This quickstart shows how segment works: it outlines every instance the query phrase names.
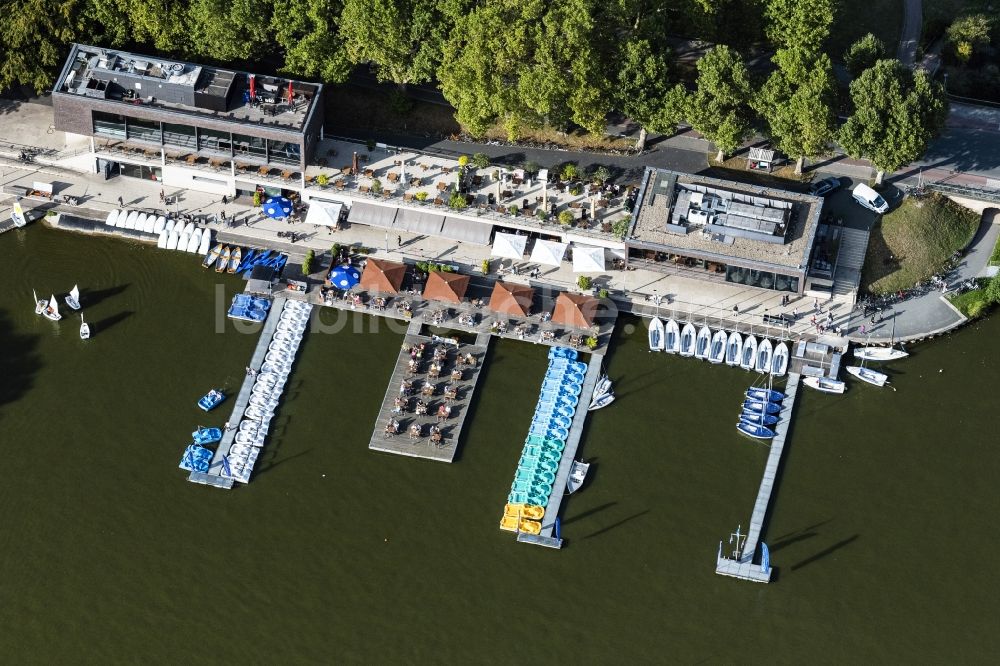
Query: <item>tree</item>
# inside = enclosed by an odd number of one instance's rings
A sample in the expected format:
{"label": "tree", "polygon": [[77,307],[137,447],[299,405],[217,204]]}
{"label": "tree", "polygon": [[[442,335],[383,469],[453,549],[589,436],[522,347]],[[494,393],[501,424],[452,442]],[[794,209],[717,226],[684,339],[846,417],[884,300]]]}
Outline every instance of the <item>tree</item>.
{"label": "tree", "polygon": [[307,276],[311,274],[313,268],[312,264],[315,258],[315,252],[310,248],[306,253],[303,261],[302,268],[302,273]]}
{"label": "tree", "polygon": [[821,50],[822,44],[828,35],[834,15],[834,0],[766,0],[765,14],[768,21],[766,32],[768,38],[777,48],[800,49],[817,55]]}
{"label": "tree", "polygon": [[476,168],[480,169],[484,169],[488,168],[490,164],[490,160],[489,156],[484,153],[478,152],[473,154],[472,159],[472,163]]}
{"label": "tree", "polygon": [[876,182],[881,184],[885,171],[894,171],[920,157],[926,149],[928,142],[942,129],[948,106],[941,85],[933,81],[921,70],[912,72],[897,60],[886,59],[879,61],[851,83],[850,90],[854,111],[839,132],[839,143],[851,157],[869,159],[878,170]]}
{"label": "tree", "polygon": [[284,51],[285,59],[283,71],[302,77],[315,77],[327,82],[339,83],[345,81],[351,68],[335,26],[335,19],[340,13],[340,3],[336,0],[274,0],[274,12],[275,40]]}
{"label": "tree", "polygon": [[870,32],[852,44],[844,54],[845,65],[853,78],[857,77],[865,70],[874,65],[876,61],[885,57],[886,48],[884,43]]}
{"label": "tree", "polygon": [[256,59],[264,55],[272,41],[270,34],[272,1],[268,0],[192,0],[188,13],[191,38],[188,47],[188,54],[225,61]]}
{"label": "tree", "polygon": [[994,19],[986,14],[970,14],[957,19],[949,26],[946,32],[947,40],[954,50],[956,56],[962,63],[966,63],[974,53],[981,52],[989,46]]}
{"label": "tree", "polygon": [[636,144],[636,150],[640,151],[644,150],[648,130],[662,132],[672,128],[665,107],[669,83],[669,68],[663,55],[655,52],[650,42],[644,39],[623,41],[618,58],[619,67],[615,95],[617,108],[639,124],[640,132]]}
{"label": "tree", "polygon": [[[771,75],[754,101],[754,106],[767,123],[770,136],[778,149],[790,156],[796,157],[795,174],[801,174],[805,158],[821,154],[835,137],[835,122],[832,106],[836,91],[836,83],[829,57],[821,54],[805,72],[799,73],[800,58],[780,49],[774,58],[778,68]],[[785,67],[791,67],[790,73]]]}
{"label": "tree", "polygon": [[747,70],[739,55],[724,45],[720,45],[711,50],[697,62],[698,75],[696,92],[687,97],[687,118],[692,127],[715,145],[718,150],[717,161],[725,160],[725,154],[735,151],[751,132],[749,104],[751,86]]}
{"label": "tree", "polygon": [[443,43],[456,18],[464,12],[464,0],[437,2],[433,0],[345,0],[338,23],[346,54],[354,64],[371,63],[375,65],[377,78],[381,81],[390,81],[404,87],[408,84],[431,81],[440,62]]}
{"label": "tree", "polygon": [[77,38],[84,26],[79,16],[82,8],[78,0],[15,0],[4,7],[3,28],[0,32],[0,91],[17,84],[29,85],[39,93],[51,87],[55,79],[58,66],[63,62],[67,51],[67,44]]}
{"label": "tree", "polygon": [[189,0],[160,0],[153,2],[146,0],[116,0],[117,7],[108,8],[104,10],[110,18],[118,12],[122,12],[123,27],[112,28],[112,32],[119,36],[124,36],[122,42],[149,42],[157,51],[167,54],[185,55],[191,52],[191,34],[189,26]]}

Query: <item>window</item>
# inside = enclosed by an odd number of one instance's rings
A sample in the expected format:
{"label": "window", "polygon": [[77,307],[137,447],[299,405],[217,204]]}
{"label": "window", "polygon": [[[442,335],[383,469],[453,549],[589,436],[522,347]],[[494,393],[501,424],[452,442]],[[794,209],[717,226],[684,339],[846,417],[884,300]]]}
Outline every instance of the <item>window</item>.
{"label": "window", "polygon": [[161,134],[159,122],[135,119],[131,118],[127,120],[127,135],[128,139],[134,139],[154,143],[158,145],[161,143]]}
{"label": "window", "polygon": [[118,114],[111,114],[97,111],[93,111],[93,132],[95,136],[118,138],[124,139],[126,135],[125,117]]}
{"label": "window", "polygon": [[199,150],[224,154],[228,156],[231,154],[231,142],[230,133],[198,128],[198,146]]}
{"label": "window", "polygon": [[163,123],[163,141],[166,145],[192,149],[196,149],[195,128],[188,126],[169,123]]}
{"label": "window", "polygon": [[123,163],[119,163],[120,173],[122,176],[158,181],[162,180],[162,171],[160,167],[153,167]]}
{"label": "window", "polygon": [[268,158],[271,163],[288,165],[293,166],[299,166],[300,162],[300,145],[284,142],[268,140]]}
{"label": "window", "polygon": [[242,156],[259,159],[266,161],[267,152],[265,139],[261,138],[238,134],[233,134],[232,137],[234,152],[237,157]]}

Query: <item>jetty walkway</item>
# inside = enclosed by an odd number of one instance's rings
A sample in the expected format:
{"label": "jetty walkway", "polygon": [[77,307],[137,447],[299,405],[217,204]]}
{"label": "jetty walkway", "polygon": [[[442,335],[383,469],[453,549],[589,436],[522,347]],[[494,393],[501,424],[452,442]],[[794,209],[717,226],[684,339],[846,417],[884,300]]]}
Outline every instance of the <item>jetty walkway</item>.
{"label": "jetty walkway", "polygon": [[[407,349],[425,344],[426,348],[421,359],[413,359],[409,351],[401,349],[397,362],[390,379],[369,444],[371,450],[450,463],[454,461],[460,436],[485,359],[490,339],[489,333],[479,333],[474,344],[455,343],[453,339],[421,335],[421,321],[411,321],[404,342]],[[430,376],[434,350],[443,350],[445,354],[437,377]],[[392,420],[399,424],[396,434],[388,435],[385,428]],[[418,415],[415,411],[417,401],[423,401],[427,407],[426,414]],[[436,426],[440,429],[441,442],[432,442],[431,429]],[[402,396],[400,389],[403,382],[410,382],[412,387],[408,396]],[[438,416],[438,409],[451,407],[447,418]],[[450,386],[455,391],[450,399],[446,393]],[[468,355],[472,356],[473,364],[463,362]],[[397,398],[405,403],[397,407]],[[415,369],[411,371],[411,362],[415,363]]]}

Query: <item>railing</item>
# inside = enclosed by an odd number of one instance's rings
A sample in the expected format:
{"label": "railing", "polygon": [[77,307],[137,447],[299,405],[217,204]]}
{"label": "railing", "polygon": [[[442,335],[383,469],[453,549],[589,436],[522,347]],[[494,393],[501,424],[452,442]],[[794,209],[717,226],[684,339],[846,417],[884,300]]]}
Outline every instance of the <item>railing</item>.
{"label": "railing", "polygon": [[996,203],[1000,203],[1000,190],[980,188],[952,184],[950,183],[927,183],[925,187],[931,190],[947,194],[951,194]]}

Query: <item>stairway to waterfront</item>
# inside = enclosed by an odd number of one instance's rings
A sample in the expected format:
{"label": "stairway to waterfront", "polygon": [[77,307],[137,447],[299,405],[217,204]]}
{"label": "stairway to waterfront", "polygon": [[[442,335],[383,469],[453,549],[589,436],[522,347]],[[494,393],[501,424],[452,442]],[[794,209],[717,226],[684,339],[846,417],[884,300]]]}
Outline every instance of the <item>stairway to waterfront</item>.
{"label": "stairway to waterfront", "polygon": [[832,291],[834,299],[852,302],[856,300],[860,284],[862,268],[865,260],[869,238],[869,231],[843,227]]}

